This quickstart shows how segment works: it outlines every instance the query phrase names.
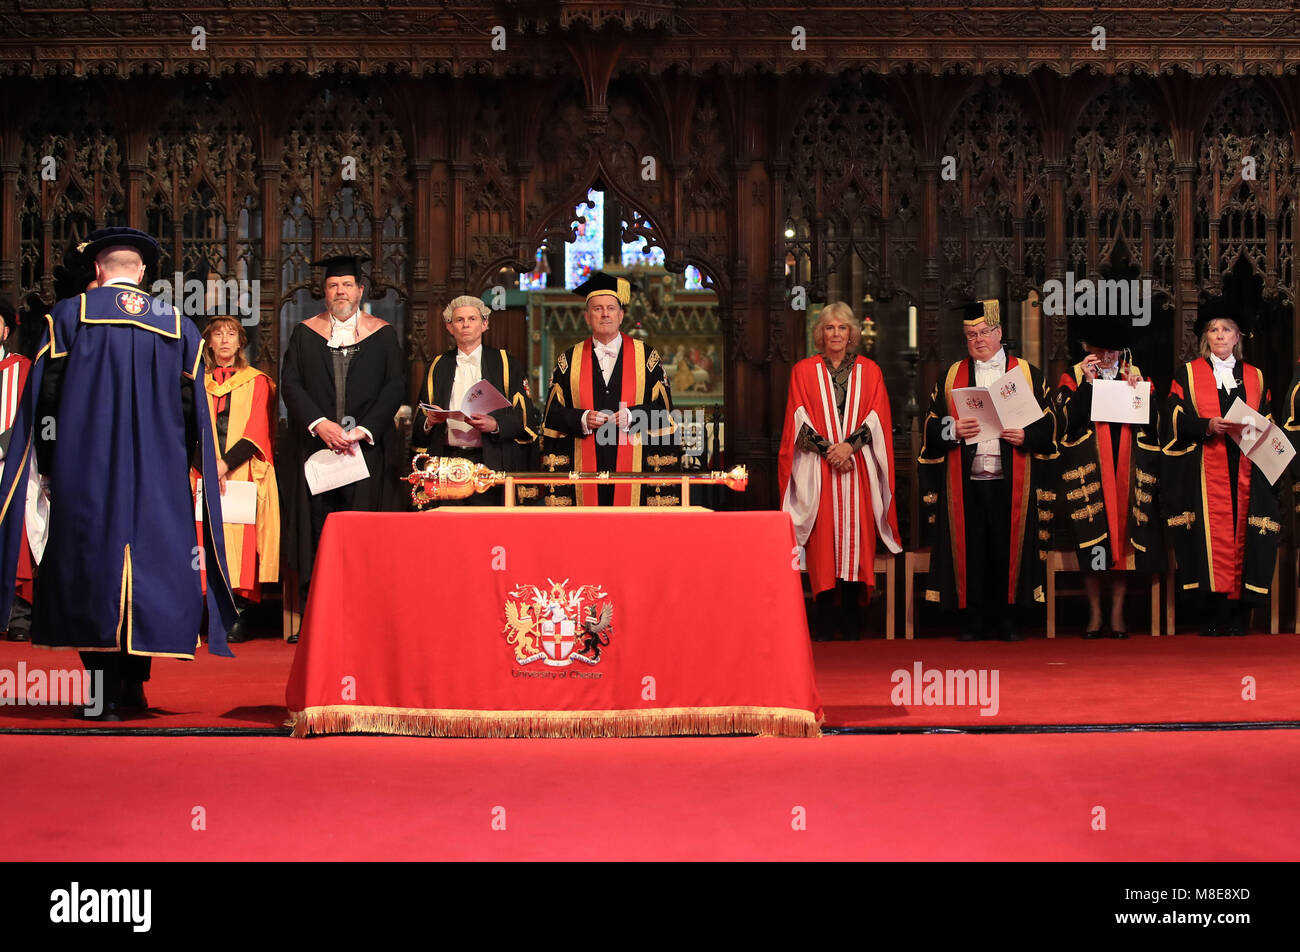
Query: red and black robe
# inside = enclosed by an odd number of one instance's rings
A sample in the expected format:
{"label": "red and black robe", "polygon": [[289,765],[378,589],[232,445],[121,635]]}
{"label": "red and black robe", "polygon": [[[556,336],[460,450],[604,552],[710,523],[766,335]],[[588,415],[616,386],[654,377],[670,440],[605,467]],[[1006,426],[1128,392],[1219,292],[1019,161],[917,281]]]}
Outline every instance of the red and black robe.
{"label": "red and black robe", "polygon": [[1262,602],[1269,596],[1280,531],[1276,497],[1273,487],[1240,451],[1230,434],[1209,435],[1208,420],[1225,415],[1237,397],[1271,421],[1271,397],[1260,369],[1238,359],[1232,371],[1238,383],[1230,393],[1219,387],[1209,358],[1199,358],[1176,369],[1167,401],[1171,439],[1165,446],[1168,502],[1164,507],[1168,537],[1177,555],[1180,586],[1185,591],[1225,593],[1231,598]]}
{"label": "red and black robe", "polygon": [[[957,414],[951,391],[975,385],[974,359],[967,358],[952,365],[932,394],[920,457],[920,479],[926,502],[934,504],[935,528],[925,598],[949,608],[968,608],[965,508],[971,467],[979,444],[962,442],[954,434]],[[1038,494],[1042,464],[1056,456],[1056,419],[1049,405],[1047,388],[1041,372],[1026,361],[1007,354],[1006,370],[1020,369],[1037,395],[1044,416],[1024,429],[1025,441],[1019,448],[1001,440],[1003,479],[1010,480],[1010,560],[1006,598],[1008,604],[1026,604],[1045,601],[1042,583],[1046,548],[1039,540]]]}
{"label": "red and black robe", "polygon": [[1068,517],[1070,536],[1077,547],[1081,566],[1096,565],[1096,546],[1104,547],[1106,569],[1157,571],[1163,567],[1163,545],[1161,541],[1157,490],[1162,459],[1157,413],[1153,404],[1149,424],[1094,423],[1091,419],[1092,386],[1079,363],[1061,378],[1056,402],[1060,419],[1057,501],[1063,517]]}

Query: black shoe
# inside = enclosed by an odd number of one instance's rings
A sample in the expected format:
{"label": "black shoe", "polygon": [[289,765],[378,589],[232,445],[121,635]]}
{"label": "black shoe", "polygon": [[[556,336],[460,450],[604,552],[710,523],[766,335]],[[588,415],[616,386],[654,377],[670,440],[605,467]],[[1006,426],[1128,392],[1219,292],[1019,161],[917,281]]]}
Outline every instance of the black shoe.
{"label": "black shoe", "polygon": [[1223,634],[1226,636],[1243,636],[1247,634],[1247,632],[1244,626],[1236,623],[1233,623]]}
{"label": "black shoe", "polygon": [[1128,633],[1123,630],[1112,630],[1111,637],[1115,639],[1123,640],[1128,638]]}
{"label": "black shoe", "polygon": [[287,643],[292,644],[297,644],[299,641],[299,635],[296,633],[291,635],[286,639]]}
{"label": "black shoe", "polygon": [[1000,639],[1005,642],[1019,642],[1024,640],[1023,636],[1018,631],[1011,629],[1003,632]]}
{"label": "black shoe", "polygon": [[1222,633],[1216,625],[1209,625],[1200,631],[1200,636],[1211,637],[1219,637]]}
{"label": "black shoe", "polygon": [[1100,627],[1098,629],[1085,631],[1082,637],[1086,640],[1093,640],[1105,637],[1105,629]]}
{"label": "black shoe", "polygon": [[228,643],[243,643],[247,641],[247,634],[242,624],[242,621],[237,621],[227,633],[226,639]]}
{"label": "black shoe", "polygon": [[24,629],[10,629],[8,633],[8,640],[15,642],[30,642],[30,634],[28,630]]}
{"label": "black shoe", "polygon": [[138,712],[142,713],[148,710],[149,705],[143,687],[143,682],[134,681],[125,683],[121,700],[117,706],[123,712]]}
{"label": "black shoe", "polygon": [[118,722],[122,720],[119,711],[119,706],[114,703],[106,703],[98,714],[91,713],[89,709],[82,709],[78,716],[85,720],[100,722]]}
{"label": "black shoe", "polygon": [[963,630],[957,637],[958,642],[973,642],[983,640],[980,634],[970,630]]}

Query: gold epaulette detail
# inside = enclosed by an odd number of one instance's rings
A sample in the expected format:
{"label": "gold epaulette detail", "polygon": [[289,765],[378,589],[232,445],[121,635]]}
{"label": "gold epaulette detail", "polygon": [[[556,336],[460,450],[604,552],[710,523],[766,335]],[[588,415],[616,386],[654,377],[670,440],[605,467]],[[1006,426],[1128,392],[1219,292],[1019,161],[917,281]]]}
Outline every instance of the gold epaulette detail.
{"label": "gold epaulette detail", "polygon": [[938,495],[936,491],[931,493],[928,493],[923,496],[923,503],[930,505],[937,504],[938,500]]}
{"label": "gold epaulette detail", "polygon": [[1134,506],[1131,510],[1131,513],[1135,522],[1140,525],[1150,521],[1150,517],[1145,513],[1141,511],[1138,507]]}
{"label": "gold epaulette detail", "polygon": [[557,365],[561,373],[567,373],[569,369],[569,364],[567,356],[567,352],[561,352],[557,361]]}
{"label": "gold epaulette detail", "polygon": [[1248,518],[1248,525],[1253,528],[1259,528],[1261,535],[1280,532],[1281,527],[1279,523],[1265,516],[1253,516]]}
{"label": "gold epaulette detail", "polygon": [[678,463],[676,456],[656,454],[646,457],[645,462],[651,469],[657,472],[663,467],[676,465]]}
{"label": "gold epaulette detail", "polygon": [[544,500],[544,504],[548,506],[570,506],[574,505],[574,501],[570,498],[566,496],[547,495]]}
{"label": "gold epaulette detail", "polygon": [[1038,502],[1054,502],[1058,495],[1053,491],[1038,489],[1036,492]]}
{"label": "gold epaulette detail", "polygon": [[1083,480],[1097,469],[1097,465],[1090,462],[1067,472],[1062,475],[1066,481]]}
{"label": "gold epaulette detail", "polygon": [[1051,532],[1048,530],[1038,530],[1038,536],[1039,540],[1045,542],[1050,541],[1051,537]]}
{"label": "gold epaulette detail", "polygon": [[1134,491],[1135,499],[1140,503],[1149,503],[1153,501],[1153,496],[1149,493],[1145,492],[1139,488],[1135,487]]}
{"label": "gold epaulette detail", "polygon": [[925,592],[925,600],[931,602],[941,602],[940,591],[927,589]]}
{"label": "gold epaulette detail", "polygon": [[649,506],[680,506],[681,501],[679,496],[671,495],[653,495],[643,500],[643,504]]}
{"label": "gold epaulette detail", "polygon": [[1167,524],[1170,528],[1179,527],[1185,527],[1190,528],[1196,521],[1196,513],[1192,511],[1185,511],[1179,515],[1167,518]]}
{"label": "gold epaulette detail", "polygon": [[538,497],[540,490],[540,486],[517,486],[516,489],[517,498],[524,499],[530,499]]}
{"label": "gold epaulette detail", "polygon": [[1102,511],[1104,507],[1104,503],[1100,501],[1083,507],[1071,513],[1071,518],[1076,521],[1090,520],[1094,516]]}
{"label": "gold epaulette detail", "polygon": [[549,453],[542,457],[540,461],[542,465],[552,472],[556,471],[559,468],[568,467],[571,463],[571,457],[559,454]]}
{"label": "gold epaulette detail", "polygon": [[1139,485],[1154,485],[1157,481],[1157,477],[1138,468],[1135,472],[1135,479]]}
{"label": "gold epaulette detail", "polygon": [[1054,514],[1051,510],[1037,509],[1038,519],[1043,522],[1047,522],[1053,520]]}
{"label": "gold epaulette detail", "polygon": [[1043,587],[1040,585],[1035,588],[1033,593],[1035,602],[1045,602],[1045,597]]}
{"label": "gold epaulette detail", "polygon": [[652,348],[651,352],[646,365],[648,371],[652,371],[657,367],[661,360],[661,357],[657,350]]}
{"label": "gold epaulette detail", "polygon": [[1068,492],[1066,500],[1075,501],[1082,499],[1086,501],[1090,495],[1100,492],[1102,485],[1098,482],[1093,482]]}

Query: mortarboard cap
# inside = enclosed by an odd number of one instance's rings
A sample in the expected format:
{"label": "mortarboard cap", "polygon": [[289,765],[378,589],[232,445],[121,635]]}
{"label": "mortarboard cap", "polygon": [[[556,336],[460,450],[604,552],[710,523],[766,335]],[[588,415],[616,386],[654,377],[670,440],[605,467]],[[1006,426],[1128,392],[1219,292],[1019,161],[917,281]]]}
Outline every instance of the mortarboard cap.
{"label": "mortarboard cap", "polygon": [[1077,316],[1072,323],[1073,337],[1089,345],[1109,350],[1123,350],[1130,345],[1130,319],[1122,316]]}
{"label": "mortarboard cap", "polygon": [[1253,315],[1246,313],[1233,313],[1228,310],[1224,301],[1221,296],[1198,303],[1198,314],[1194,327],[1194,335],[1199,339],[1210,321],[1217,319],[1224,319],[1233,321],[1237,326],[1243,338],[1251,336],[1253,321]]}
{"label": "mortarboard cap", "polygon": [[323,267],[325,271],[324,278],[350,276],[360,282],[362,275],[360,267],[362,263],[370,260],[369,256],[361,255],[336,255],[311,262],[312,267]]}
{"label": "mortarboard cap", "polygon": [[596,295],[610,295],[616,297],[622,307],[626,307],[630,301],[631,293],[631,286],[627,279],[610,275],[603,272],[597,271],[592,274],[586,282],[574,289],[574,293],[582,296],[587,300]]}
{"label": "mortarboard cap", "polygon": [[85,241],[76,246],[76,251],[92,262],[104,251],[113,247],[124,246],[130,247],[139,252],[145,265],[151,267],[157,264],[160,256],[160,245],[153,236],[134,228],[123,226],[115,226],[96,230],[89,235]]}

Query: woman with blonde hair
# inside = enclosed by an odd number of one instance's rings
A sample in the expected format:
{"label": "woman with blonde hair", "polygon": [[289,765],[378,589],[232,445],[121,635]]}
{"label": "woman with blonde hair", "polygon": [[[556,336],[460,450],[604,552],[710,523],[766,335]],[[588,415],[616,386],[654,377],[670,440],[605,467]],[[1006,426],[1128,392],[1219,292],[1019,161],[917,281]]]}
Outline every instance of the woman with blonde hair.
{"label": "woman with blonde hair", "polygon": [[217,445],[220,491],[227,494],[231,483],[252,483],[255,487],[256,505],[253,524],[224,523],[227,561],[240,619],[227,635],[230,642],[241,642],[247,638],[245,615],[249,603],[261,600],[261,584],[279,581],[280,543],[279,498],[273,459],[273,439],[277,412],[276,387],[267,375],[249,365],[244,354],[248,336],[242,324],[232,316],[213,317],[204,330],[207,399]]}
{"label": "woman with blonde hair", "polygon": [[818,354],[797,362],[792,371],[779,460],[779,478],[783,509],[792,515],[798,544],[805,547],[806,565],[815,601],[814,638],[828,638],[834,626],[829,617],[837,587],[841,598],[841,628],[846,638],[858,637],[862,588],[874,588],[874,560],[878,538],[890,552],[899,553],[890,406],[880,369],[873,361],[855,353],[861,340],[861,326],[848,305],[838,301],[823,308],[813,329],[813,342]]}
{"label": "woman with blonde hair", "polygon": [[[1271,419],[1271,396],[1261,370],[1243,360],[1242,337],[1250,331],[1247,319],[1207,310],[1194,327],[1200,339],[1200,356],[1176,370],[1168,399],[1171,439],[1164,449],[1175,504],[1168,508],[1166,526],[1177,555],[1181,589],[1203,594],[1202,636],[1245,635],[1253,605],[1268,600],[1280,529],[1275,491],[1263,474],[1242,454],[1237,441]],[[1225,417],[1239,398],[1253,419],[1231,424]]]}

